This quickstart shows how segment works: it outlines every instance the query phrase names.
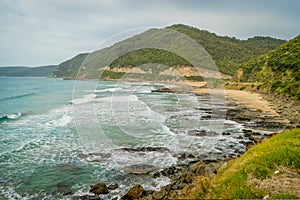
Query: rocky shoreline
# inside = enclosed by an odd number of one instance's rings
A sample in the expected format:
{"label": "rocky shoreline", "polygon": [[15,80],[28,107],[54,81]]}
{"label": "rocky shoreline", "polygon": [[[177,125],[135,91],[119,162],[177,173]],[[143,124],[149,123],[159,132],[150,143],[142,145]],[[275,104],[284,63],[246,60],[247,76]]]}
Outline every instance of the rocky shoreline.
{"label": "rocky shoreline", "polygon": [[276,95],[270,95],[272,94],[266,95],[268,94],[263,94],[263,97],[273,104],[275,106],[273,106],[276,111],[282,118],[287,119],[289,120],[291,128],[299,128],[300,126],[300,100],[294,99],[288,97],[284,97]]}
{"label": "rocky shoreline", "polygon": [[[170,178],[170,183],[157,191],[152,191],[146,190],[139,184],[133,185],[125,195],[112,197],[112,199],[146,199],[150,200],[155,199],[181,199],[187,196],[196,185],[205,184],[207,180],[211,179],[217,174],[218,170],[226,165],[228,161],[237,157],[246,151],[242,149],[237,149],[235,152],[227,155],[218,155],[217,153],[207,154],[196,157],[193,155],[184,153],[177,156],[178,161],[177,164],[170,166],[159,171],[155,166],[149,165],[140,165],[128,166],[124,171],[138,176],[142,174],[150,174],[153,178],[166,177]],[[226,119],[236,122],[243,125],[244,129],[243,129],[240,143],[247,149],[256,144],[273,135],[286,129],[290,129],[300,125],[297,121],[288,122],[282,118],[287,116],[285,115],[281,115],[282,117],[277,117],[271,116],[258,110],[254,110],[244,106],[238,105],[237,103],[230,101],[230,105],[226,111]],[[118,184],[114,183],[108,186],[103,183],[91,184],[90,195],[88,195],[73,197],[72,199],[99,199],[106,198],[102,195],[108,194],[111,190],[118,188]],[[145,147],[137,149],[121,149],[119,150],[132,152],[155,151],[168,151],[168,149],[163,147]],[[203,119],[217,119],[223,117],[213,113],[211,109],[203,108],[198,108],[206,114]],[[187,134],[200,137],[216,134],[212,131],[192,131]],[[171,92],[170,90],[164,89],[156,92]],[[230,135],[233,133],[227,132],[223,132],[222,135]],[[276,110],[282,109],[279,105]],[[196,94],[199,95],[208,95],[206,94]]]}

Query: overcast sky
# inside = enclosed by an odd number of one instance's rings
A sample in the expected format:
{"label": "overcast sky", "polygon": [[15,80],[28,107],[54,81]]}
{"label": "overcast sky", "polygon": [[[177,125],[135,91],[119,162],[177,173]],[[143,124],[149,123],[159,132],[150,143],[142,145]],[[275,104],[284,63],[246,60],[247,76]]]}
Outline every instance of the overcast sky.
{"label": "overcast sky", "polygon": [[38,66],[52,64],[57,64],[82,52],[92,51],[97,45],[113,35],[129,30],[142,27],[164,27],[176,23],[183,23],[213,32],[219,35],[226,35],[244,39],[257,35],[270,36],[288,40],[300,34],[300,0],[294,0],[189,0],[90,0],[0,0],[0,66],[20,65],[25,66]]}

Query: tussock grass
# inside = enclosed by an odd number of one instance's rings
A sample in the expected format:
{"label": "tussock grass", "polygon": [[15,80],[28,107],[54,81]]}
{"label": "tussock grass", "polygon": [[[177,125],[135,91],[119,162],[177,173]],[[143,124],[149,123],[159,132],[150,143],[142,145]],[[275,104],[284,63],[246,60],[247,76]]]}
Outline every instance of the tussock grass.
{"label": "tussock grass", "polygon": [[194,196],[201,199],[206,198],[238,199],[240,198],[245,199],[262,198],[267,195],[273,198],[300,198],[292,191],[289,193],[279,193],[275,194],[274,191],[263,190],[258,187],[253,180],[263,180],[274,176],[274,172],[281,166],[295,170],[299,175],[300,171],[300,129],[294,129],[275,135],[266,141],[251,148],[244,154],[240,157],[229,162],[227,166],[219,171],[215,179],[211,180],[210,184],[206,184],[206,188],[196,189]]}

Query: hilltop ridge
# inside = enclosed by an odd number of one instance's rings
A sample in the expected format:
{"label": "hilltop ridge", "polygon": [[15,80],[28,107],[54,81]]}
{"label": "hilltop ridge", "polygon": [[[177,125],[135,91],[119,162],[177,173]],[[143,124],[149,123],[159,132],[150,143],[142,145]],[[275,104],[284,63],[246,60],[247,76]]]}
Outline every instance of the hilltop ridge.
{"label": "hilltop ridge", "polygon": [[[151,38],[155,39],[155,31],[167,29],[179,32],[186,35],[201,45],[208,53],[216,64],[220,72],[231,75],[233,75],[241,64],[245,61],[267,52],[284,43],[286,41],[269,37],[264,37],[258,36],[244,40],[240,40],[233,37],[219,36],[213,33],[190,26],[179,24],[174,24],[176,25],[169,26],[163,29],[151,29],[115,44],[110,47],[92,53],[94,57],[101,57],[108,51],[114,50],[118,48],[129,46],[132,41],[138,41],[142,43],[145,38]],[[175,66],[192,66],[189,62],[183,58],[169,51],[147,48],[149,49],[142,49],[131,51],[115,59],[109,67],[114,68],[133,68],[148,63],[159,63],[170,67]],[[80,54],[67,61],[61,63],[53,73],[53,77],[76,77],[76,73],[88,54]],[[101,65],[101,59],[95,59],[91,64],[96,71]],[[108,74],[114,77],[119,77],[123,74],[117,74],[113,72],[109,72]],[[89,72],[92,74],[87,75],[86,78],[94,78],[92,72]]]}

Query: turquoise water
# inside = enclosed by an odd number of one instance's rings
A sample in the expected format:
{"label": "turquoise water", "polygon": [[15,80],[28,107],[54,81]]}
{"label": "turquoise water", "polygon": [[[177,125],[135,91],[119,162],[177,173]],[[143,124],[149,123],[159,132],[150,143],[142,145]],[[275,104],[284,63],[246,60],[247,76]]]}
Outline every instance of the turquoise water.
{"label": "turquoise water", "polygon": [[[104,197],[108,199],[115,195],[120,196],[131,186],[136,183],[141,183],[147,189],[156,189],[168,183],[168,178],[153,179],[149,176],[137,176],[124,173],[123,167],[134,164],[151,164],[161,168],[175,164],[179,154],[185,152],[192,153],[196,156],[213,151],[219,151],[222,146],[228,152],[234,152],[235,148],[229,150],[226,145],[237,147],[239,143],[235,137],[221,135],[222,131],[230,130],[240,136],[241,125],[225,120],[200,120],[204,113],[200,111],[198,107],[210,107],[210,97],[199,97],[189,94],[151,93],[151,90],[163,87],[163,84],[145,83],[81,81],[64,81],[60,79],[38,78],[0,78],[0,195],[2,199],[66,199],[87,193],[90,185],[99,182],[104,182],[108,184],[116,182],[120,185],[119,189]],[[147,147],[167,147],[170,152],[128,152],[120,151],[120,147],[133,148],[142,146]],[[216,137],[194,137],[187,134],[188,130],[213,130],[221,134]]]}

